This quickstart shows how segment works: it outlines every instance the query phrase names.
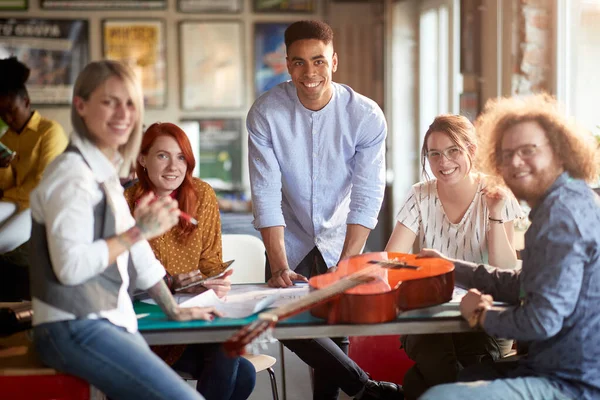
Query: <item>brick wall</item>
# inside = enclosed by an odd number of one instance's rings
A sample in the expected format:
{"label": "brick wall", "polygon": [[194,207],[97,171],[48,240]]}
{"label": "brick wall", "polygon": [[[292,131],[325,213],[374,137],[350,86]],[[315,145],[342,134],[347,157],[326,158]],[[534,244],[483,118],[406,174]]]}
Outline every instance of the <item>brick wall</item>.
{"label": "brick wall", "polygon": [[551,0],[513,0],[513,55],[512,94],[525,94],[552,90],[552,34],[551,23],[553,19],[553,8]]}

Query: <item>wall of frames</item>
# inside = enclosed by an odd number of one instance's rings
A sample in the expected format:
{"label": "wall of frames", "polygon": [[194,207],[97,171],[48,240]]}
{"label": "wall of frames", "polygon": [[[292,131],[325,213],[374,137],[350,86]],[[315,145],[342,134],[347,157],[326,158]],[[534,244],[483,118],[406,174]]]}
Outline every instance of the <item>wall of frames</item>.
{"label": "wall of frames", "polygon": [[[141,79],[146,107],[145,123],[168,121],[184,125],[195,142],[198,156],[207,155],[198,164],[214,172],[226,187],[247,188],[245,115],[255,98],[278,83],[288,79],[282,33],[290,23],[300,19],[323,19],[325,1],[319,0],[0,0],[0,58],[15,55],[32,69],[28,87],[35,107],[47,117],[59,121],[67,131],[71,130],[69,105],[74,80],[81,69],[88,61],[106,58],[120,60],[129,64]],[[228,157],[222,156],[225,148],[232,149]],[[228,134],[219,141],[215,132]],[[206,170],[197,174],[206,178]]]}

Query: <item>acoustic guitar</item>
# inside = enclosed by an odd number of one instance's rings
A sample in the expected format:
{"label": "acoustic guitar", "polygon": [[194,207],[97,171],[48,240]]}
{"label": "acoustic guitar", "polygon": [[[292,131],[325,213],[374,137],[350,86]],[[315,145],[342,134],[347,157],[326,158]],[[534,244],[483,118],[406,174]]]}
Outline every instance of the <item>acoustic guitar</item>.
{"label": "acoustic guitar", "polygon": [[354,256],[340,262],[335,271],[310,278],[309,282],[310,292],[306,296],[280,307],[260,313],[257,320],[246,326],[224,343],[225,351],[232,356],[244,354],[247,347],[258,341],[271,341],[271,331],[279,321],[309,309],[312,315],[326,319],[329,324],[339,323],[360,324],[382,323],[395,320],[399,312],[412,309],[437,305],[451,300],[454,287],[454,266],[452,262],[438,258],[417,258],[412,254],[385,252],[378,252]]}

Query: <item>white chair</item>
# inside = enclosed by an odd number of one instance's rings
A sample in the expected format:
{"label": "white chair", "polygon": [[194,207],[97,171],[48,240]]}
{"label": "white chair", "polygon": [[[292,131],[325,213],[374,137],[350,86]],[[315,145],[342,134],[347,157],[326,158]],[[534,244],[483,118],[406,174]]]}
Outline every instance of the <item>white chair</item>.
{"label": "white chair", "polygon": [[[234,260],[233,268],[234,272],[231,276],[231,282],[235,284],[252,283],[265,283],[265,248],[263,242],[256,237],[245,234],[223,234],[222,239],[223,261]],[[276,359],[268,355],[259,354],[257,355],[245,355],[244,357],[252,363],[257,373],[266,370],[269,374],[273,398],[275,400],[279,400],[275,374],[272,367],[276,363]]]}
{"label": "white chair", "polygon": [[231,282],[235,284],[250,283],[265,283],[265,248],[263,242],[257,237],[245,234],[222,234],[223,261],[234,260],[236,262],[232,265],[234,272],[231,278]]}

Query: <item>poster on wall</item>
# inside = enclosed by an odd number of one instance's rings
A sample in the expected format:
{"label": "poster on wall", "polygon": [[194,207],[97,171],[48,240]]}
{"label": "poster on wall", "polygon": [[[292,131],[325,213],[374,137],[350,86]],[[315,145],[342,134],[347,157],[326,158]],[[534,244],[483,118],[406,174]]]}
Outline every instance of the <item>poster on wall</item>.
{"label": "poster on wall", "polygon": [[[235,118],[227,118],[223,119],[189,119],[183,120],[181,125],[189,136],[193,146],[198,142],[197,163],[199,177],[207,182],[216,190],[235,190],[241,186],[242,176],[242,120]],[[197,136],[196,142],[191,140]]]}
{"label": "poster on wall", "polygon": [[242,25],[236,21],[225,22],[182,21],[180,25],[180,67],[182,102],[182,109],[189,110],[222,108],[229,109],[240,109],[244,103],[245,89],[242,55]]}
{"label": "poster on wall", "polygon": [[41,8],[46,9],[73,9],[77,10],[86,9],[122,9],[144,9],[148,10],[165,9],[167,4],[167,0],[40,0]]}
{"label": "poster on wall", "polygon": [[28,6],[28,0],[0,0],[0,10],[27,10]]}
{"label": "poster on wall", "polygon": [[262,94],[278,84],[291,79],[287,69],[286,58],[286,51],[284,39],[284,33],[289,24],[283,23],[256,23],[255,28],[254,59],[255,65],[255,94],[257,98]]}
{"label": "poster on wall", "polygon": [[154,20],[107,19],[102,21],[103,31],[103,58],[120,61],[130,66],[141,81],[144,97],[145,106],[151,108],[162,108],[166,106],[167,99],[166,86],[167,75],[166,68],[166,54],[164,34],[164,22],[158,19]]}
{"label": "poster on wall", "polygon": [[178,10],[181,12],[196,12],[200,13],[211,12],[220,12],[237,13],[241,11],[242,5],[241,6],[242,0],[178,0]]}
{"label": "poster on wall", "polygon": [[36,105],[65,105],[70,104],[74,83],[79,73],[89,61],[88,36],[88,20],[38,19],[0,19],[0,59],[14,56],[29,67],[31,71],[30,76],[26,84],[32,103]]}
{"label": "poster on wall", "polygon": [[315,9],[315,4],[314,0],[253,0],[254,8],[253,6],[255,12],[313,12]]}

